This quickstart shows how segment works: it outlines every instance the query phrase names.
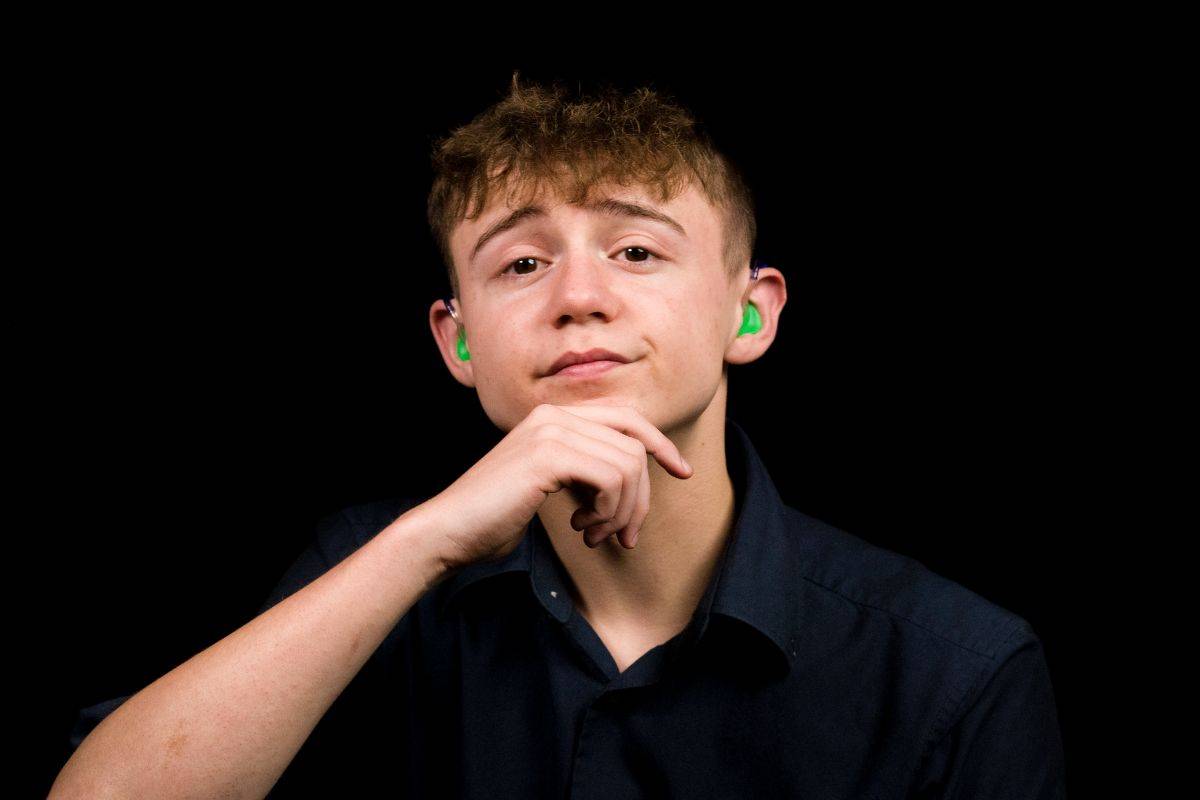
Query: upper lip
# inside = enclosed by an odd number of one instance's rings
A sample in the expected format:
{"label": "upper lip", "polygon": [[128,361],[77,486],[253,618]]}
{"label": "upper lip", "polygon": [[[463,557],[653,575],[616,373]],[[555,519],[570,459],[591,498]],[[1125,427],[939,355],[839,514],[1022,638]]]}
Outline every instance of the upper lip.
{"label": "upper lip", "polygon": [[551,375],[566,367],[581,363],[603,360],[609,360],[627,364],[631,360],[622,355],[600,348],[594,348],[583,352],[568,351],[560,356],[549,368],[547,375]]}

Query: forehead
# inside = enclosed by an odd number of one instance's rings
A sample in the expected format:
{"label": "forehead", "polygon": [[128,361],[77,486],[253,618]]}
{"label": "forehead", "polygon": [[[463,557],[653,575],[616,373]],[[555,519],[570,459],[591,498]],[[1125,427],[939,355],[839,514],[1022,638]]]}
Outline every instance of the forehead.
{"label": "forehead", "polygon": [[475,219],[463,219],[451,233],[451,246],[459,263],[469,264],[486,245],[511,230],[536,223],[551,224],[593,220],[598,222],[625,221],[641,221],[676,238],[681,243],[704,248],[714,236],[719,237],[719,212],[693,182],[689,182],[682,191],[666,201],[662,200],[657,190],[638,185],[621,186],[615,183],[600,184],[590,187],[588,195],[577,203],[569,202],[551,187],[538,186],[533,192],[518,192],[511,199],[503,187],[490,193],[487,205]]}

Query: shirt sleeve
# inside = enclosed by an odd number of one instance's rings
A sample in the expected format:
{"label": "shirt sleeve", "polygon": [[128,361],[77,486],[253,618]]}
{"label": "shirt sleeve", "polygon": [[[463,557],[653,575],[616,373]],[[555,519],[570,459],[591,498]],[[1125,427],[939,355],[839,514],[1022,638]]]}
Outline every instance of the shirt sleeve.
{"label": "shirt sleeve", "polygon": [[1021,620],[1007,639],[994,668],[985,673],[973,698],[967,697],[965,711],[934,748],[931,759],[939,778],[918,796],[943,800],[1001,800],[1063,800],[1065,796],[1064,753],[1052,684],[1042,644],[1027,621]]}

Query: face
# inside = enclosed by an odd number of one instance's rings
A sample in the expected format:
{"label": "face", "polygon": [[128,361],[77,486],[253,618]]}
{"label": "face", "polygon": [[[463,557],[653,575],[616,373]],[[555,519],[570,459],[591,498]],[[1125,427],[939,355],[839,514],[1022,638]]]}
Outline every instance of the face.
{"label": "face", "polygon": [[[431,322],[447,365],[462,384],[475,387],[486,414],[501,430],[509,431],[540,403],[630,405],[665,431],[698,417],[724,387],[724,364],[754,360],[769,346],[774,313],[756,300],[764,319],[764,336],[737,336],[750,269],[730,280],[722,260],[723,233],[719,213],[694,186],[665,204],[640,188],[614,186],[595,190],[588,207],[573,206],[545,193],[529,202],[544,212],[524,214],[511,225],[495,229],[520,207],[508,205],[502,191],[476,219],[463,221],[452,233],[450,242],[460,284],[460,297],[454,298],[472,358],[464,363],[455,354],[457,326],[438,300],[431,309]],[[548,374],[553,363],[567,351],[581,352],[600,347],[626,357],[629,361],[593,375]],[[649,214],[631,213],[620,204],[638,204]]]}

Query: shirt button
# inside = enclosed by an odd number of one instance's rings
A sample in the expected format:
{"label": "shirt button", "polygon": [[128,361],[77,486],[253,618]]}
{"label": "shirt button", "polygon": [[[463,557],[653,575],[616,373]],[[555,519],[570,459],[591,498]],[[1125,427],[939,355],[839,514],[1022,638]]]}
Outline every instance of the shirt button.
{"label": "shirt button", "polygon": [[556,598],[557,596],[557,592],[555,591],[551,591],[550,594],[552,598]]}

